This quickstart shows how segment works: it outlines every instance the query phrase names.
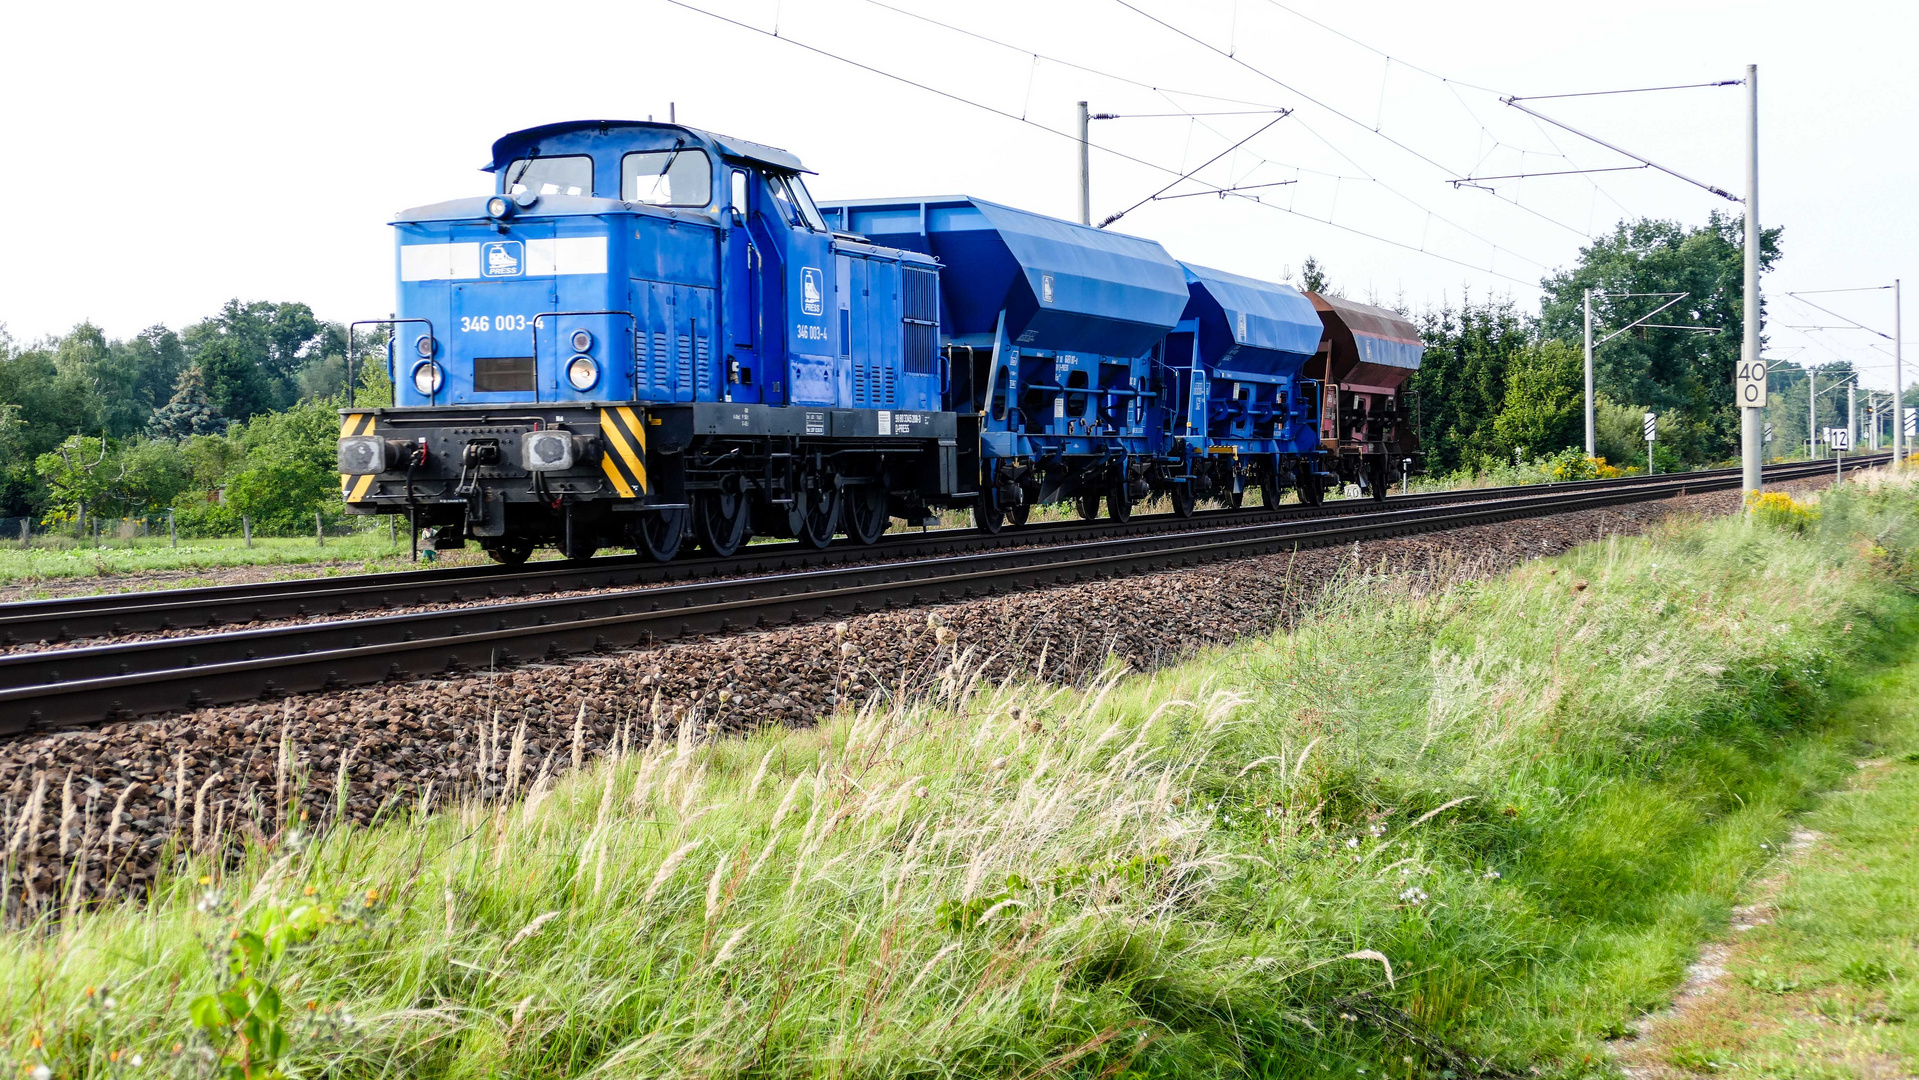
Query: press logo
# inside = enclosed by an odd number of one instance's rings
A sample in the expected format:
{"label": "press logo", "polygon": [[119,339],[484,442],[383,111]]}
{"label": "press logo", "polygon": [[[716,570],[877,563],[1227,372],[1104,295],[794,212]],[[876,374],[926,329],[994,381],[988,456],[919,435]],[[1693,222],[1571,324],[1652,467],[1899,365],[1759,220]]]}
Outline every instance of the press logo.
{"label": "press logo", "polygon": [[802,303],[803,313],[810,316],[822,316],[824,308],[823,281],[821,270],[811,267],[802,267]]}
{"label": "press logo", "polygon": [[519,276],[523,273],[524,261],[524,251],[522,241],[494,241],[481,244],[481,273],[483,277],[494,278]]}

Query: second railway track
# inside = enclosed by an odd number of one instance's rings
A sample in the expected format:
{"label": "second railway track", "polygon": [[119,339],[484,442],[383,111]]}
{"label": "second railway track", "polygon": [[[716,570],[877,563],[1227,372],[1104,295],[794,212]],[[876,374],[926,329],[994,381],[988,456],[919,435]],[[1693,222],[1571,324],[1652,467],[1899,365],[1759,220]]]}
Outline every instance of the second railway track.
{"label": "second railway track", "polygon": [[[462,670],[472,670],[642,645],[660,640],[862,612],[1267,553],[1441,530],[1737,487],[1736,469],[1541,489],[1463,493],[1470,499],[1419,497],[1314,516],[1274,514],[1248,524],[1174,519],[1176,525],[1048,545],[914,557],[903,553],[891,561],[665,584],[439,610],[426,610],[0,656],[0,734],[92,724],[106,720]],[[1832,465],[1775,465],[1767,479],[1777,481],[1824,475]],[[1846,466],[1869,467],[1881,459],[1860,457]]]}
{"label": "second railway track", "polygon": [[[732,559],[688,558],[662,564],[635,555],[581,561],[430,569],[130,593],[91,594],[0,605],[0,646],[218,628],[252,623],[335,617],[385,609],[525,598],[562,592],[643,586],[938,556],[1236,526],[1377,513],[1386,510],[1452,505],[1558,492],[1625,489],[1656,482],[1662,478],[1628,477],[1612,480],[1451,491],[1392,497],[1382,503],[1360,499],[1334,500],[1317,507],[1293,505],[1204,512],[1189,520],[1158,513],[1118,523],[1110,519],[1040,523],[991,535],[968,529],[894,533],[869,546],[838,544],[817,550],[792,542],[749,546]],[[1737,474],[1737,469],[1682,474],[1698,484]]]}

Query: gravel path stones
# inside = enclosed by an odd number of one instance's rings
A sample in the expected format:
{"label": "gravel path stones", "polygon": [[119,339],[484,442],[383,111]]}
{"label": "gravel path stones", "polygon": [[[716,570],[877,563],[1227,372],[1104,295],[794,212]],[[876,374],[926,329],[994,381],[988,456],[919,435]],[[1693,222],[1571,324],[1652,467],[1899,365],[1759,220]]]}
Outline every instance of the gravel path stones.
{"label": "gravel path stones", "polygon": [[979,600],[665,645],[611,656],[454,678],[391,684],[28,737],[0,744],[0,841],[7,845],[0,888],[9,912],[59,896],[66,880],[83,880],[85,897],[145,893],[165,852],[223,844],[244,835],[270,841],[304,822],[309,829],[343,817],[362,824],[394,808],[503,785],[509,745],[523,738],[519,783],[569,767],[694,714],[709,731],[740,731],[767,724],[802,724],[848,700],[925,686],[962,650],[999,672],[1043,668],[1047,678],[1072,681],[1099,669],[1109,652],[1135,669],[1154,669],[1203,648],[1269,629],[1301,611],[1328,579],[1355,566],[1437,583],[1480,577],[1611,534],[1635,534],[1673,513],[1725,514],[1739,506],[1738,492],[1718,492],[1519,521],[1025,592]]}

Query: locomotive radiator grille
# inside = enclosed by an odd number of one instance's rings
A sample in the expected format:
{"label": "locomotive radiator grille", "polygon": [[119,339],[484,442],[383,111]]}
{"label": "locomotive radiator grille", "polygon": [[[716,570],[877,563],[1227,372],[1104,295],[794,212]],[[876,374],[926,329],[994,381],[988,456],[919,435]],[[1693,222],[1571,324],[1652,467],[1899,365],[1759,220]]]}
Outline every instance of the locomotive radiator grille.
{"label": "locomotive radiator grille", "polygon": [[644,462],[646,439],[644,423],[639,415],[625,405],[600,410],[600,427],[607,451],[600,457],[603,471],[619,497],[630,499],[644,494],[647,486],[647,474]]}
{"label": "locomotive radiator grille", "polygon": [[[342,496],[345,502],[356,502],[364,499],[376,478],[372,473],[355,478],[345,474],[340,474]],[[371,435],[375,433],[376,418],[369,414],[352,414],[343,420],[340,433],[341,438],[357,435]]]}

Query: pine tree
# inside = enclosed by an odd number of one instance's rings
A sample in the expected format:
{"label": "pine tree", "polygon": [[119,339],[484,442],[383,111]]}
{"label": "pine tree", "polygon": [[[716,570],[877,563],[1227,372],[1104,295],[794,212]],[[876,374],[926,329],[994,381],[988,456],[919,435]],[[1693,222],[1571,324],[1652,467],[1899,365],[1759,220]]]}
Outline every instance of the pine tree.
{"label": "pine tree", "polygon": [[212,403],[206,389],[204,373],[197,364],[184,369],[176,381],[174,392],[167,404],[157,411],[148,427],[149,438],[179,439],[192,435],[218,434],[226,429],[228,421]]}

